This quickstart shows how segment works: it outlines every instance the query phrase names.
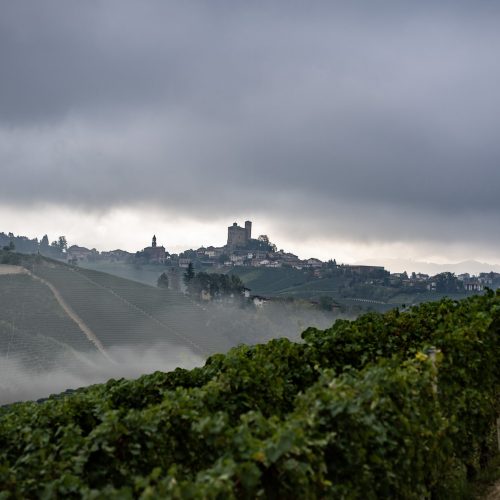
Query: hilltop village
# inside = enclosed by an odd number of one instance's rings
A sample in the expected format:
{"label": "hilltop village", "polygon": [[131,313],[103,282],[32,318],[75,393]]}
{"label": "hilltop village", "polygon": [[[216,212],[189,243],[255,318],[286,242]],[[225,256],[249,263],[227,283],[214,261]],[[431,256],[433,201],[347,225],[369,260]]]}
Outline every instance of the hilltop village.
{"label": "hilltop village", "polygon": [[411,292],[439,292],[443,293],[466,292],[482,292],[486,287],[495,288],[500,287],[500,273],[490,272],[474,276],[467,273],[456,276],[452,273],[443,273],[433,276],[422,273],[391,273],[381,266],[338,264],[335,259],[324,262],[316,258],[301,259],[295,254],[276,247],[270,240],[268,236],[263,234],[254,239],[252,232],[252,222],[246,220],[242,228],[236,221],[227,228],[227,243],[222,246],[203,246],[195,250],[189,249],[178,254],[169,252],[164,245],[158,243],[156,235],[152,237],[151,245],[132,253],[120,249],[102,252],[76,245],[68,246],[64,236],[49,244],[47,234],[40,240],[0,233],[0,248],[10,246],[22,253],[38,253],[76,265],[84,265],[90,263],[122,263],[136,266],[147,265],[167,266],[171,272],[175,269],[184,270],[191,264],[196,270],[226,272],[255,268],[292,270],[305,272],[309,280],[317,280],[340,277],[342,282],[351,287],[363,285],[374,287],[387,287],[407,290]]}
{"label": "hilltop village", "polygon": [[374,283],[382,283],[391,275],[383,266],[337,265],[335,260],[324,262],[316,258],[300,259],[297,255],[278,248],[272,243],[267,235],[260,235],[256,238],[252,238],[252,221],[245,221],[243,228],[235,222],[227,228],[227,243],[221,247],[209,246],[186,250],[179,254],[169,253],[163,245],[158,245],[156,235],[153,235],[151,245],[133,254],[118,250],[107,252],[99,252],[74,245],[68,248],[66,254],[68,262],[76,264],[87,260],[107,260],[116,262],[120,261],[139,264],[151,264],[166,265],[170,267],[188,268],[189,264],[199,269],[225,269],[239,267],[270,268],[289,268],[309,271],[314,277],[321,278],[334,268],[345,273],[368,278]]}
{"label": "hilltop village", "polygon": [[[275,244],[271,243],[267,235],[261,235],[256,238],[252,238],[252,222],[247,220],[242,228],[235,221],[227,230],[227,244],[219,247],[209,246],[186,250],[178,254],[168,252],[164,246],[158,244],[156,234],[152,238],[151,245],[144,248],[134,254],[119,250],[104,252],[86,248],[75,245],[68,247],[65,254],[68,262],[77,263],[84,261],[95,260],[125,261],[146,264],[159,264],[187,268],[190,262],[197,267],[209,267],[220,268],[240,266],[275,268],[286,266],[298,269],[308,269],[319,270],[326,264],[319,259],[311,258],[302,261],[297,255],[277,249]],[[370,271],[383,271],[384,267],[370,266],[360,266]]]}

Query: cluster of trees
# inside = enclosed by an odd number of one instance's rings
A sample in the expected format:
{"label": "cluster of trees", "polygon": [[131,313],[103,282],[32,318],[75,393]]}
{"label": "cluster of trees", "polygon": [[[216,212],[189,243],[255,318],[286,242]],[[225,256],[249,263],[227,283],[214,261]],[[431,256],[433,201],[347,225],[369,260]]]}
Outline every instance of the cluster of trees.
{"label": "cluster of trees", "polygon": [[13,244],[11,244],[3,247],[0,251],[0,264],[5,264],[16,265],[20,264],[21,260],[20,254],[19,254],[14,251],[15,249]]}
{"label": "cluster of trees", "polygon": [[464,290],[463,282],[456,277],[454,273],[448,272],[444,272],[437,275],[432,278],[436,284],[436,292],[448,293],[460,291]]}
{"label": "cluster of trees", "polygon": [[44,235],[39,245],[39,250],[40,254],[54,258],[61,258],[67,249],[67,241],[65,236],[61,236],[56,240],[49,244],[49,240],[47,235]]}
{"label": "cluster of trees", "polygon": [[257,239],[253,239],[248,242],[245,249],[251,251],[263,251],[273,253],[277,251],[276,245],[270,241],[268,235],[260,235]]}
{"label": "cluster of trees", "polygon": [[22,236],[15,236],[11,231],[7,234],[0,232],[0,248],[10,247],[12,243],[16,251],[23,253],[37,253],[39,246],[38,239],[30,239],[26,237]]}
{"label": "cluster of trees", "polygon": [[211,298],[218,298],[228,296],[241,296],[244,291],[245,287],[242,281],[238,276],[216,273],[209,273],[203,272],[195,273],[192,263],[190,263],[184,274],[184,280],[188,293],[193,296],[199,297],[203,291]]}
{"label": "cluster of trees", "polygon": [[157,281],[157,286],[160,288],[164,288],[168,289],[169,287],[169,281],[168,276],[164,271],[159,277]]}
{"label": "cluster of trees", "polygon": [[[322,269],[321,274],[322,278],[334,278],[340,280],[346,285],[352,286],[360,283],[371,282],[375,282],[380,285],[389,285],[389,280],[390,272],[382,268],[367,269],[362,272],[355,270],[349,265],[338,265],[335,259],[330,259]],[[309,273],[314,280],[314,270],[309,270]]]}
{"label": "cluster of trees", "polygon": [[6,252],[11,252],[15,250],[15,246],[13,242],[11,240],[10,243],[7,245],[3,246],[2,250]]}
{"label": "cluster of trees", "polygon": [[0,247],[5,249],[14,250],[20,253],[28,254],[39,253],[43,255],[55,258],[60,258],[67,249],[67,241],[65,236],[59,236],[59,238],[50,243],[47,235],[45,235],[39,242],[37,238],[31,239],[24,236],[15,236],[11,231],[7,234],[2,232],[0,235]]}
{"label": "cluster of trees", "polygon": [[318,305],[321,310],[328,311],[332,311],[333,307],[338,307],[340,308],[339,304],[333,299],[333,297],[324,295],[326,296],[320,296]]}
{"label": "cluster of trees", "polygon": [[174,267],[170,267],[167,272],[163,272],[157,279],[157,285],[159,288],[168,289],[180,292],[181,291],[180,280],[178,269]]}

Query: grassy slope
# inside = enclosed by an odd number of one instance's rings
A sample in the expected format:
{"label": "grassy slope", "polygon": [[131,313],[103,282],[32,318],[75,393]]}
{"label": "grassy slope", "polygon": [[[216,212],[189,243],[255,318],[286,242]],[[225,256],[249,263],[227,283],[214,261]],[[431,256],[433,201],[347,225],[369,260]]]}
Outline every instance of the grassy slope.
{"label": "grassy slope", "polygon": [[135,266],[130,264],[107,262],[82,262],[80,265],[81,268],[93,270],[118,276],[125,279],[139,282],[147,285],[156,286],[157,280],[160,274],[166,270],[165,266],[153,265],[154,264]]}
{"label": "grassy slope", "polygon": [[[208,272],[227,272],[240,276],[247,287],[251,289],[252,293],[269,296],[279,295],[285,290],[291,287],[303,285],[306,281],[305,273],[295,269],[281,268],[277,269],[267,268],[258,268],[238,267],[230,270],[209,268],[205,270]],[[107,273],[127,279],[150,285],[155,286],[159,275],[168,268],[156,265],[147,265],[135,266],[130,264],[120,263],[98,262],[83,262],[80,267],[85,269],[89,269]]]}
{"label": "grassy slope", "polygon": [[283,290],[305,283],[306,278],[304,272],[295,269],[285,268],[258,268],[237,267],[229,272],[237,275],[242,279],[246,286],[250,288],[254,294],[267,295],[272,296],[282,294]]}
{"label": "grassy slope", "polygon": [[[362,309],[368,309],[384,311],[393,307],[430,301],[440,300],[443,296],[448,296],[454,299],[462,299],[468,294],[439,294],[435,292],[414,293],[408,290],[404,291],[387,287],[360,285],[354,290],[347,292],[342,290],[343,281],[338,278],[311,279],[304,271],[288,268],[260,268],[236,267],[229,270],[224,270],[208,268],[207,272],[226,272],[240,277],[253,294],[269,297],[292,297],[305,300],[316,299],[324,295],[333,297],[338,303],[348,306],[358,306]],[[144,265],[137,267],[129,264],[117,263],[99,263],[83,263],[82,267],[97,270],[146,284],[155,285],[159,275],[166,269],[162,266],[150,265]],[[376,302],[383,302],[385,305]]]}
{"label": "grassy slope", "polygon": [[48,368],[53,367],[57,360],[72,356],[73,351],[95,351],[94,347],[74,323],[70,320],[54,298],[48,287],[24,274],[0,276],[0,355],[22,360],[27,365],[35,368]]}
{"label": "grassy slope", "polygon": [[[324,328],[333,322],[333,316],[307,307],[297,307],[291,304],[272,304],[260,311],[251,306],[242,309],[237,305],[198,304],[182,294],[150,286],[93,270],[70,266],[60,262],[33,256],[24,256],[21,263],[33,273],[53,285],[70,308],[97,337],[104,347],[137,345],[144,349],[150,346],[171,352],[170,346],[182,346],[204,357],[215,352],[223,352],[243,342],[251,344],[279,336],[294,338],[309,324]],[[1,277],[0,292],[4,305],[0,313],[0,354],[9,352],[30,362],[40,358],[50,365],[49,360],[59,358],[61,349],[53,346],[56,341],[79,351],[95,348],[58,305],[48,287],[26,275],[9,275]],[[153,266],[156,274],[159,267]]]}
{"label": "grassy slope", "polygon": [[73,267],[52,261],[43,260],[34,266],[34,272],[54,285],[71,307],[83,320],[97,336],[105,346],[142,344],[146,345],[167,344],[185,347],[203,355],[223,349],[222,340],[215,336],[211,338],[204,334],[206,317],[202,309],[182,294],[153,287],[100,272]]}

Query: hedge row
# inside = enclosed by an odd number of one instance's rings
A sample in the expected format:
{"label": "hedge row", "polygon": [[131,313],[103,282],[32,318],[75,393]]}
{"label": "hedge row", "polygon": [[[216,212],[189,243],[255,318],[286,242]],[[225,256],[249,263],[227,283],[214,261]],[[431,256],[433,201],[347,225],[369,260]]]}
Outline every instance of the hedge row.
{"label": "hedge row", "polygon": [[203,367],[144,376],[134,381],[114,380],[41,403],[19,403],[0,412],[0,498],[140,498],[362,498],[452,498],[459,483],[472,477],[496,451],[495,420],[499,413],[500,359],[500,294],[489,293],[459,302],[449,300],[421,305],[406,312],[370,313],[354,321],[337,321],[329,330],[306,329],[302,344],[280,339],[262,345],[237,347],[227,354],[211,356]]}

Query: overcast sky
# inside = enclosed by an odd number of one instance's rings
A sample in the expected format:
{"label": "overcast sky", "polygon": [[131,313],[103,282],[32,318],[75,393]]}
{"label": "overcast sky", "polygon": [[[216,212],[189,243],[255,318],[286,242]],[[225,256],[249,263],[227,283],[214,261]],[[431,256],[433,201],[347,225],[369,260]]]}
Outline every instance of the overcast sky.
{"label": "overcast sky", "polygon": [[134,251],[147,245],[153,232],[169,250],[225,242],[227,225],[252,218],[256,234],[267,233],[277,245],[305,256],[332,257],[345,261],[403,258],[443,261],[471,259],[499,262],[500,181],[500,3],[492,1],[268,1],[62,0],[0,1],[0,230],[35,236],[65,234],[70,242],[101,249],[122,248]]}

